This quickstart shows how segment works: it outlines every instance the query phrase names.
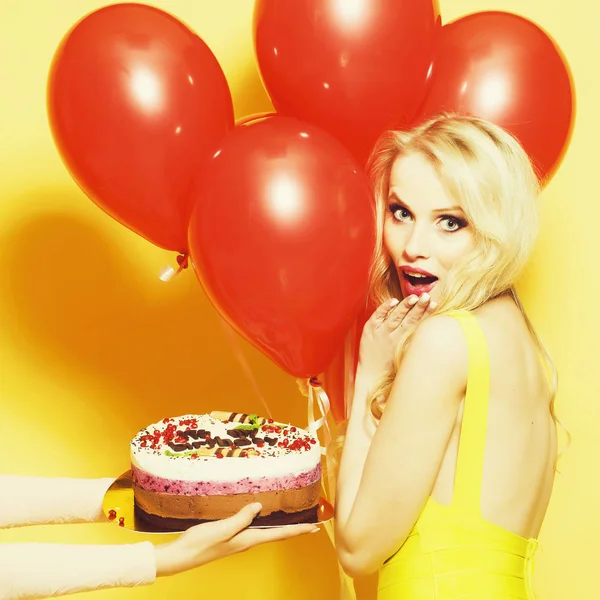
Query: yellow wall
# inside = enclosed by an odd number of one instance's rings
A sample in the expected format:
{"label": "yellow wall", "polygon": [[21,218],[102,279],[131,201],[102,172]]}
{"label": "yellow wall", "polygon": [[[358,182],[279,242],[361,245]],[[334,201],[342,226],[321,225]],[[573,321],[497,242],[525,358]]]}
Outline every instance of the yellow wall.
{"label": "yellow wall", "polygon": [[[128,441],[138,428],[163,416],[222,408],[260,411],[260,405],[237,361],[219,320],[190,271],[167,285],[157,280],[157,273],[173,256],[150,245],[107,217],[79,192],[60,162],[48,130],[45,111],[45,83],[48,66],[59,39],[78,18],[103,4],[95,0],[17,0],[0,2],[0,452],[0,472],[53,476],[91,477],[117,475],[128,468]],[[558,40],[571,63],[578,92],[578,116],[572,146],[558,175],[544,193],[543,231],[537,253],[521,289],[530,314],[555,357],[561,375],[558,411],[571,428],[575,443],[564,459],[541,540],[546,552],[540,553],[535,578],[541,600],[590,599],[600,597],[593,550],[600,536],[597,469],[600,392],[595,361],[600,322],[597,305],[600,298],[597,163],[596,137],[600,99],[599,71],[593,56],[600,55],[598,4],[582,0],[440,0],[445,21],[478,10],[500,9],[518,12],[544,26]],[[256,550],[143,589],[99,591],[93,598],[173,598],[184,593],[193,598],[228,590],[256,590],[264,600],[337,598],[337,579],[334,556],[324,533]],[[271,108],[257,76],[251,44],[252,0],[166,0],[149,3],[172,12],[198,32],[216,53],[231,84],[237,117]],[[239,341],[263,392],[278,418],[305,423],[305,404],[293,380],[243,341]],[[40,527],[0,533],[2,541],[38,541],[120,543],[146,539],[110,525]],[[374,598],[370,585],[360,585],[365,600]]]}

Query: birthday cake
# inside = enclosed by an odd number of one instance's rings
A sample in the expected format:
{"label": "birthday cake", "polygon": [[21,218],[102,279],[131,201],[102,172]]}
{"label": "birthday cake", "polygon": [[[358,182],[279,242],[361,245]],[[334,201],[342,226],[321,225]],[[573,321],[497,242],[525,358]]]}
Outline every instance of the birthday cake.
{"label": "birthday cake", "polygon": [[260,502],[263,508],[254,521],[253,525],[279,525],[316,521],[321,481],[321,449],[317,439],[306,430],[253,415],[214,411],[209,414],[190,414],[172,418],[166,418],[139,431],[130,443],[132,478],[136,516],[165,529],[182,530],[199,523],[225,518],[234,514],[250,502]]}

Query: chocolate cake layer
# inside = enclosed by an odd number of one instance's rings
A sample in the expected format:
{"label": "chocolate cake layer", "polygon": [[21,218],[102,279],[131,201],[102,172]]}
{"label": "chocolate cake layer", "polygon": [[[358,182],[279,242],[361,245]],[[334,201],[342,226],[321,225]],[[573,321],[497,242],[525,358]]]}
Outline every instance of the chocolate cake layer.
{"label": "chocolate cake layer", "polygon": [[[302,511],[291,513],[287,513],[283,511],[279,511],[263,516],[259,515],[252,521],[251,525],[258,526],[273,526],[290,525],[304,523],[318,523],[318,506],[315,507]],[[178,519],[161,517],[147,513],[135,503],[135,518],[142,519],[158,529],[173,531],[182,531],[199,524],[211,521],[211,519]]]}
{"label": "chocolate cake layer", "polygon": [[133,487],[136,504],[145,512],[160,517],[166,517],[178,519],[194,519],[215,520],[224,518],[232,515],[251,502],[260,502],[263,507],[261,513],[263,517],[278,512],[294,514],[315,507],[318,503],[320,492],[320,480],[307,486],[296,489],[214,496],[210,495],[180,495],[148,491],[139,487],[134,482]]}

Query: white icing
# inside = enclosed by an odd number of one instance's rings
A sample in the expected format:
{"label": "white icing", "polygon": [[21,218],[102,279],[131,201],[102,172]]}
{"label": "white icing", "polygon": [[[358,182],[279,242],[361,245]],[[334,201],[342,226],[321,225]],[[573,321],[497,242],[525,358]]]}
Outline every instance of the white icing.
{"label": "white icing", "polygon": [[[140,431],[133,439],[130,446],[131,461],[132,465],[152,475],[169,479],[175,479],[187,481],[205,481],[234,482],[246,478],[257,479],[263,477],[293,476],[312,470],[321,460],[321,451],[319,443],[313,444],[309,450],[294,451],[265,444],[264,451],[271,456],[248,457],[227,457],[220,459],[214,456],[202,456],[192,460],[179,457],[170,457],[164,453],[168,446],[156,450],[139,446],[142,435],[153,434],[155,430],[165,431],[167,425],[160,421]],[[227,431],[235,426],[231,423],[226,424],[213,418],[209,415],[193,415],[189,414],[174,418],[175,424],[181,420],[195,418],[199,429],[209,430],[213,438],[217,436],[227,436]],[[296,435],[300,437],[311,436],[306,430],[296,428]],[[267,433],[271,437],[280,437],[276,434]]]}

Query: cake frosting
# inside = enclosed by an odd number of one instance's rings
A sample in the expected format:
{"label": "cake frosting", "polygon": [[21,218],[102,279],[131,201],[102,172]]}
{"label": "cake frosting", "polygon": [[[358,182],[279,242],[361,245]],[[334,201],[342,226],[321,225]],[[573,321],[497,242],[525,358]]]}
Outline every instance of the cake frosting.
{"label": "cake frosting", "polygon": [[172,418],[166,418],[139,431],[130,443],[132,476],[136,509],[141,517],[169,528],[182,529],[193,524],[229,516],[250,502],[260,501],[264,508],[255,520],[257,524],[280,524],[315,520],[321,482],[321,449],[317,439],[304,429],[249,414],[216,411],[209,414],[189,414]]}

